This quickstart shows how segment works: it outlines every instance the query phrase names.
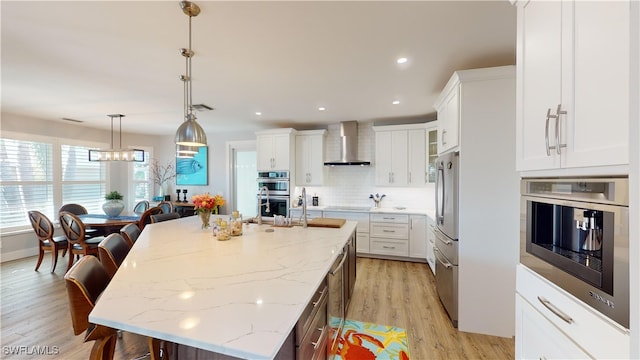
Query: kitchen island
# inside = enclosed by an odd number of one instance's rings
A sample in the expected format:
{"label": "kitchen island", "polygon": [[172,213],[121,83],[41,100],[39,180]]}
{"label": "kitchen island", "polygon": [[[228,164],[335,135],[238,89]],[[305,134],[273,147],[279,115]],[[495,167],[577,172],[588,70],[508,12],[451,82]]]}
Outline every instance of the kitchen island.
{"label": "kitchen island", "polygon": [[295,327],[297,321],[346,243],[355,232],[356,222],[348,221],[339,229],[294,227],[283,228],[255,224],[245,225],[244,234],[226,241],[218,241],[209,230],[201,230],[200,218],[196,216],[147,225],[89,316],[90,322],[239,358],[270,359],[274,358]]}

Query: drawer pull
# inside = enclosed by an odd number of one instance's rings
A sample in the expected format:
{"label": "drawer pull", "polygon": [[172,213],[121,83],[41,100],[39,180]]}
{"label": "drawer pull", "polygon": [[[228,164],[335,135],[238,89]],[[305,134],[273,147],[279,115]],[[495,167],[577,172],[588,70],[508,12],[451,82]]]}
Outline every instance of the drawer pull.
{"label": "drawer pull", "polygon": [[324,332],[324,327],[320,328],[318,328],[315,330],[320,331],[320,335],[316,341],[310,343],[314,346],[314,350],[316,350],[321,343],[323,338]]}
{"label": "drawer pull", "polygon": [[391,230],[383,229],[383,232],[388,233],[395,233],[395,230]]}
{"label": "drawer pull", "polygon": [[573,324],[573,320],[571,317],[560,310],[555,306],[548,300],[543,297],[539,296],[538,295],[538,300],[548,309],[557,316],[561,318],[564,321],[569,324]]}
{"label": "drawer pull", "polygon": [[383,246],[384,249],[395,249],[395,246]]}
{"label": "drawer pull", "polygon": [[395,217],[383,217],[384,220],[395,220]]}

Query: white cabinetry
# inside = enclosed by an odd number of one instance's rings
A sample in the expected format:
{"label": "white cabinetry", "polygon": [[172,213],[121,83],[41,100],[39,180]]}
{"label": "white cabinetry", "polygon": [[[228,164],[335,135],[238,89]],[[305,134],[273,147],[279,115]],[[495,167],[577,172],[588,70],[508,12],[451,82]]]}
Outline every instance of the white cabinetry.
{"label": "white cabinetry", "polygon": [[409,238],[409,257],[414,258],[424,261],[427,259],[427,241],[426,237],[427,227],[427,220],[426,216],[422,215],[410,215]]}
{"label": "white cabinetry", "polygon": [[426,182],[429,183],[435,183],[436,175],[436,160],[438,156],[438,126],[437,122],[426,123],[427,127],[425,130],[426,132],[426,143],[427,157]]}
{"label": "white cabinetry", "polygon": [[257,137],[257,171],[269,171],[276,170],[281,171],[285,170],[293,171],[295,163],[295,152],[291,151],[295,148],[294,129],[286,128],[288,129],[275,129],[256,133]]}
{"label": "white cabinetry", "polygon": [[344,218],[344,219],[358,222],[356,229],[357,236],[356,249],[357,254],[362,254],[364,255],[369,254],[370,250],[369,227],[370,229],[369,212],[343,211],[323,211],[323,217],[328,218]]}
{"label": "white cabinetry", "polygon": [[561,1],[526,1],[518,4],[517,47],[518,81],[517,94],[517,168],[521,171],[628,164],[629,84],[629,67],[630,5],[628,1],[601,2]]}
{"label": "white cabinetry", "polygon": [[308,186],[313,185],[318,186],[324,184],[324,145],[326,130],[312,130],[308,131],[298,131],[295,137],[296,167],[296,185],[301,186]]}
{"label": "white cabinetry", "polygon": [[435,226],[435,221],[431,217],[427,217],[427,227],[426,231],[427,235],[426,250],[426,259],[429,266],[434,275],[436,270],[436,263],[434,251],[435,239],[435,235],[433,227]]}
{"label": "white cabinetry", "polygon": [[[520,303],[516,313],[516,359],[545,358],[602,358],[619,359],[630,358],[630,339],[628,331],[591,308],[560,288],[549,282],[522,265],[518,265],[516,285],[517,297]],[[568,341],[562,341],[555,335],[562,335],[561,339]]]}
{"label": "white cabinetry", "polygon": [[388,186],[423,186],[427,180],[426,168],[427,164],[426,139],[424,124],[411,125],[374,126],[375,136],[375,179],[377,185]]}
{"label": "white cabinetry", "polygon": [[560,331],[524,299],[520,295],[516,295],[516,321],[517,325],[516,334],[516,359],[587,359],[590,357],[568,337]]}
{"label": "white cabinetry", "polygon": [[403,214],[397,214],[378,213],[374,214],[370,214],[370,254],[404,257],[409,257],[409,215]]}
{"label": "white cabinetry", "polygon": [[[456,71],[448,84],[456,83],[459,97],[458,118],[458,145],[456,149],[459,153],[458,192],[458,234],[459,241],[458,256],[458,327],[460,331],[479,333],[497,336],[510,337],[514,335],[515,313],[515,276],[514,269],[518,262],[518,241],[520,230],[520,177],[515,168],[515,139],[516,87],[516,66],[502,66],[490,68]],[[442,99],[446,99],[450,88],[443,90]],[[498,226],[487,218],[501,219]],[[438,122],[444,122],[439,113]],[[479,289],[491,289],[491,291],[479,291]]]}
{"label": "white cabinetry", "polygon": [[459,143],[460,104],[460,80],[456,72],[446,85],[434,106],[437,110],[438,124],[438,149],[441,154],[450,150],[454,150],[458,147]]}
{"label": "white cabinetry", "polygon": [[[311,210],[307,209],[307,220],[310,220],[316,218],[322,218],[323,216],[323,211],[321,210]],[[295,220],[297,220],[301,219],[302,215],[302,209],[303,208],[300,207],[296,208],[291,208],[289,211],[290,217]]]}

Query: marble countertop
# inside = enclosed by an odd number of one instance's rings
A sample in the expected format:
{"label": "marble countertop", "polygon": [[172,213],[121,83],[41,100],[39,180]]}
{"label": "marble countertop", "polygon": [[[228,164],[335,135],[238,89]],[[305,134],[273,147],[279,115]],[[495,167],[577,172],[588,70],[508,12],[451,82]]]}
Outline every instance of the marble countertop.
{"label": "marble countertop", "polygon": [[[407,214],[424,215],[430,216],[433,220],[435,216],[435,209],[396,207],[383,207],[377,208],[373,207],[367,208],[368,207],[346,206],[308,206],[307,211],[327,211],[336,212],[340,211],[351,212],[385,213]],[[301,211],[301,207],[290,207],[291,210]]]}
{"label": "marble countertop", "polygon": [[[170,221],[147,225],[114,277],[101,296],[89,317],[91,322],[143,335],[175,342],[241,358],[270,359],[274,357],[295,325],[302,312],[356,227],[356,221],[348,221],[340,229],[318,228],[274,228],[269,225],[245,225],[244,234],[227,241],[218,241],[209,230],[201,230],[199,217],[193,216]],[[272,227],[275,232],[264,232]]]}

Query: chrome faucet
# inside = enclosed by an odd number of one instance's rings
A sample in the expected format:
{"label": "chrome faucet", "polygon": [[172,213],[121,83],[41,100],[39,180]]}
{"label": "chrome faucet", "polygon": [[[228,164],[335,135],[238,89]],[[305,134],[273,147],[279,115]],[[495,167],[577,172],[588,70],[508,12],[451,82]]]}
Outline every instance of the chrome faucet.
{"label": "chrome faucet", "polygon": [[[261,211],[262,206],[265,206],[265,211],[266,213],[270,213],[269,197],[269,191],[267,187],[263,186],[260,190],[260,191],[257,197],[258,199],[258,210],[257,219],[258,225],[262,225],[262,209]],[[262,196],[263,192],[265,193],[266,197],[266,199],[264,203],[262,201]]]}
{"label": "chrome faucet", "polygon": [[302,213],[302,224],[303,228],[306,228],[308,224],[307,223],[307,204],[306,193],[306,189],[304,186],[302,189],[302,208],[303,206]]}

